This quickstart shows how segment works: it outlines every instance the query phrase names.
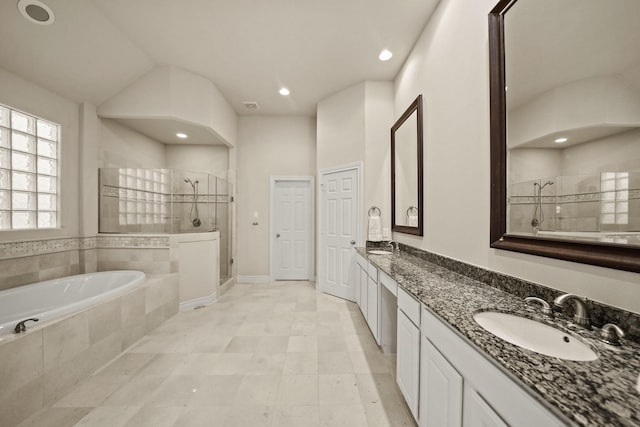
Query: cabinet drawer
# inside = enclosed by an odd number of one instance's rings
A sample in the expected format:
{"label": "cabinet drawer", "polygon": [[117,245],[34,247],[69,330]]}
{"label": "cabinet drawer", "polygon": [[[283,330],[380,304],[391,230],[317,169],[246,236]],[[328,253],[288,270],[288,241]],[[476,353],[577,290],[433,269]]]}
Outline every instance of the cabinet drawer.
{"label": "cabinet drawer", "polygon": [[400,287],[397,288],[397,294],[398,306],[416,326],[420,326],[420,314],[421,304]]}
{"label": "cabinet drawer", "polygon": [[357,264],[366,271],[368,267],[368,263],[366,259],[359,254],[356,253],[356,258],[355,256],[356,262]]}
{"label": "cabinet drawer", "polygon": [[380,270],[379,275],[379,282],[386,288],[395,296],[397,296],[398,290],[398,286],[394,280],[390,278],[387,274]]}
{"label": "cabinet drawer", "polygon": [[370,278],[376,283],[378,283],[378,271],[376,267],[371,263],[369,261],[367,271]]}

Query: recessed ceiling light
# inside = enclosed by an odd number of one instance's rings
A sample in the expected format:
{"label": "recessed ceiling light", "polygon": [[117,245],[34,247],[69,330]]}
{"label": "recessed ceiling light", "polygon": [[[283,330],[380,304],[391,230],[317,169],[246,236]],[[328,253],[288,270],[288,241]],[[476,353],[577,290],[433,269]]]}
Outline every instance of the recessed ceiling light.
{"label": "recessed ceiling light", "polygon": [[47,5],[37,0],[19,0],[17,4],[18,10],[27,20],[40,25],[49,25],[53,23],[55,19],[53,12]]}
{"label": "recessed ceiling light", "polygon": [[283,96],[288,96],[290,93],[289,89],[288,89],[284,87],[279,90],[279,94]]}
{"label": "recessed ceiling light", "polygon": [[554,142],[560,144],[565,142],[569,139],[563,137],[562,138],[558,138],[554,140]]}
{"label": "recessed ceiling light", "polygon": [[177,135],[176,136],[181,139],[185,139],[188,138],[188,135],[184,133],[180,132],[179,132],[175,134]]}
{"label": "recessed ceiling light", "polygon": [[382,50],[379,55],[379,60],[382,61],[386,61],[392,58],[393,55],[392,52],[386,49]]}

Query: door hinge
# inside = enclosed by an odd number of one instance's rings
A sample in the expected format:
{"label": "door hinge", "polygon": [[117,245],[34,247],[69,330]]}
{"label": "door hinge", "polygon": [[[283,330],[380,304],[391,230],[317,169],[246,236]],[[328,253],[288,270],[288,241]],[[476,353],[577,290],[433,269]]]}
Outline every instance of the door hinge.
{"label": "door hinge", "polygon": [[234,202],[234,196],[230,196],[230,202]]}
{"label": "door hinge", "polygon": [[230,264],[233,264],[234,263],[234,259],[232,257],[230,260]]}

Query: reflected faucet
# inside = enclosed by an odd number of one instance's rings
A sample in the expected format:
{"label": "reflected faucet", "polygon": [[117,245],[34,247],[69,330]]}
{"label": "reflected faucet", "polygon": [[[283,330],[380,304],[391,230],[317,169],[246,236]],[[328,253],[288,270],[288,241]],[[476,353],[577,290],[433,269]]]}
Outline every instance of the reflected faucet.
{"label": "reflected faucet", "polygon": [[557,311],[561,311],[567,301],[571,300],[575,300],[575,308],[574,323],[584,328],[589,329],[591,328],[591,324],[590,313],[587,304],[587,298],[578,296],[574,294],[567,293],[560,296],[554,299],[554,305]]}
{"label": "reflected faucet", "polygon": [[397,252],[399,252],[399,246],[398,242],[391,240],[388,243],[387,241],[387,245],[391,247],[392,251]]}

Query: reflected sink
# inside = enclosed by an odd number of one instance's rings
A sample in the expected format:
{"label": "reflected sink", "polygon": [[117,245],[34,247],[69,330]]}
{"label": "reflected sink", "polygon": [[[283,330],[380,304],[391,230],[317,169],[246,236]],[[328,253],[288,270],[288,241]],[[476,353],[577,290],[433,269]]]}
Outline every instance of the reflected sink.
{"label": "reflected sink", "polygon": [[561,330],[537,321],[511,314],[499,312],[486,311],[474,314],[473,319],[483,328],[494,335],[520,347],[542,354],[566,360],[581,361],[590,361],[595,360],[599,357],[589,346],[573,336]]}
{"label": "reflected sink", "polygon": [[393,253],[391,251],[383,250],[370,250],[369,249],[368,254],[381,255],[389,255]]}

